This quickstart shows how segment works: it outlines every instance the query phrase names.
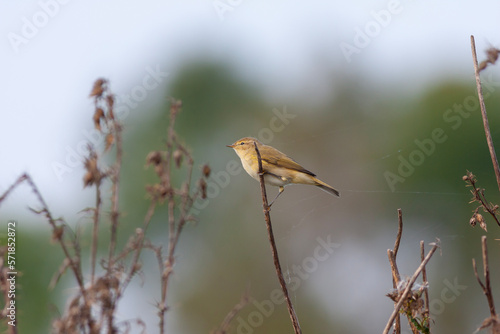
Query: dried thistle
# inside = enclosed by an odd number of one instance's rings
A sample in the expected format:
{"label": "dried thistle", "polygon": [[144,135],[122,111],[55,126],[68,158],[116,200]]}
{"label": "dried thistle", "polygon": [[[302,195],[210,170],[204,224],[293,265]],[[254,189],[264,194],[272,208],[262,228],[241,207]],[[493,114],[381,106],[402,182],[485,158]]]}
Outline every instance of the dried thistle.
{"label": "dried thistle", "polygon": [[201,197],[202,199],[206,199],[207,197],[207,184],[205,180],[204,179],[200,179],[199,181],[199,185],[201,192]]}
{"label": "dried thistle", "polygon": [[468,171],[461,179],[466,182],[466,186],[472,188],[470,191],[472,195],[472,200],[468,203],[473,203],[475,202],[479,204],[475,209],[468,223],[474,228],[479,222],[479,226],[486,231],[487,231],[486,223],[484,217],[478,213],[480,208],[485,212],[489,213],[495,220],[500,227],[500,222],[497,216],[499,206],[488,202],[485,197],[485,188],[478,188],[476,184],[477,182],[475,175]]}
{"label": "dried thistle", "polygon": [[101,97],[104,92],[106,83],[107,83],[107,80],[102,78],[100,78],[96,80],[89,96],[92,97],[97,97],[97,98]]}
{"label": "dried thistle", "polygon": [[[44,216],[50,224],[52,232],[52,240],[60,245],[65,260],[51,282],[51,286],[55,285],[62,275],[68,272],[72,272],[78,288],[70,299],[61,317],[53,321],[53,332],[62,334],[99,333],[109,333],[128,332],[130,321],[118,321],[116,310],[128,284],[142,268],[141,253],[144,249],[151,249],[157,257],[161,282],[161,293],[158,303],[159,333],[165,333],[165,314],[169,308],[167,301],[168,282],[174,269],[176,258],[175,250],[178,244],[180,235],[186,223],[198,221],[190,212],[197,197],[206,197],[207,186],[205,179],[210,173],[209,166],[204,167],[199,187],[192,187],[193,159],[188,151],[179,143],[173,126],[173,122],[182,105],[180,101],[173,101],[170,115],[172,122],[168,130],[167,151],[154,151],[149,154],[146,160],[147,165],[153,165],[161,181],[147,188],[152,197],[149,209],[145,215],[142,227],[138,228],[121,250],[118,249],[117,236],[121,215],[119,204],[120,167],[122,162],[122,126],[116,121],[113,113],[114,97],[109,91],[107,79],[100,79],[95,82],[90,95],[95,100],[95,111],[93,117],[94,126],[106,135],[105,142],[107,151],[112,144],[116,147],[115,163],[106,169],[101,167],[98,153],[90,145],[88,156],[84,161],[85,173],[83,182],[85,187],[95,185],[96,193],[96,206],[81,211],[93,214],[93,225],[91,251],[89,257],[91,269],[90,276],[83,272],[82,265],[85,261],[82,250],[78,233],[71,235],[69,225],[60,218],[54,217],[34,182],[28,174],[22,174],[4,193],[0,194],[0,203],[18,186],[25,182],[30,186],[41,207],[33,212]],[[165,255],[162,246],[153,245],[146,237],[147,228],[153,217],[157,206],[163,200],[167,200],[169,210],[168,223],[168,250]],[[110,200],[110,214],[103,214],[101,183],[105,177],[111,181]],[[187,171],[186,181],[177,186],[171,174],[171,166],[174,162],[179,168],[184,167]],[[111,232],[108,240],[98,240],[99,224],[104,219],[110,220]],[[108,255],[96,261],[97,247],[107,241]],[[0,246],[0,296],[2,285],[1,277],[3,265]],[[139,319],[135,321],[144,328],[144,323]],[[177,148],[178,152],[174,154],[173,148]],[[94,270],[100,261],[101,266]]]}
{"label": "dried thistle", "polygon": [[182,150],[178,149],[173,152],[173,156],[175,163],[176,167],[179,169],[182,163],[183,158],[183,154]]}
{"label": "dried thistle", "polygon": [[156,166],[160,164],[164,160],[160,151],[153,151],[149,153],[146,158],[146,166],[152,165]]}
{"label": "dried thistle", "polygon": [[106,101],[108,109],[108,117],[110,120],[114,120],[115,119],[113,110],[115,99],[114,95],[112,94],[108,94],[106,97]]}
{"label": "dried thistle", "polygon": [[106,136],[105,141],[105,151],[108,151],[114,143],[114,135],[112,133],[108,133]]}
{"label": "dried thistle", "polygon": [[101,119],[105,119],[105,114],[103,109],[98,107],[97,107],[94,113],[93,118],[94,126],[98,131],[102,132],[101,123]]}
{"label": "dried thistle", "polygon": [[494,65],[498,59],[498,56],[500,52],[500,50],[496,48],[492,47],[491,47],[486,50],[487,59],[482,61],[479,65],[479,71],[483,70],[484,69],[490,64]]}
{"label": "dried thistle", "polygon": [[64,226],[59,226],[53,230],[52,237],[52,242],[60,241],[61,240],[64,233]]}
{"label": "dried thistle", "polygon": [[209,177],[211,173],[211,169],[208,164],[205,164],[202,168],[202,172],[205,178],[208,178]]}
{"label": "dried thistle", "polygon": [[84,187],[90,186],[101,181],[102,175],[102,174],[98,167],[98,161],[97,163],[98,158],[96,153],[94,152],[96,151],[91,150],[89,155],[85,160],[84,164],[86,171],[85,175],[84,176]]}

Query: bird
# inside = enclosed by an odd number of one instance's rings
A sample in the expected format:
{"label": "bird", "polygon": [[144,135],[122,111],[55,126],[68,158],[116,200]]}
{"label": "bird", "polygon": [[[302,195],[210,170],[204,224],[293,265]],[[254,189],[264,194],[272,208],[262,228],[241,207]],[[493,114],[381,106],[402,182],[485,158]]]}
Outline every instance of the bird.
{"label": "bird", "polygon": [[275,199],[269,204],[269,208],[283,192],[286,185],[293,184],[298,184],[313,185],[318,187],[330,194],[340,197],[339,191],[326,183],[318,179],[315,174],[303,167],[290,157],[273,147],[262,143],[257,139],[250,137],[243,137],[232,144],[226,146],[234,149],[239,158],[245,171],[253,178],[259,181],[259,168],[257,154],[255,148],[256,143],[261,157],[263,174],[265,183],[271,185],[279,187],[279,191]]}

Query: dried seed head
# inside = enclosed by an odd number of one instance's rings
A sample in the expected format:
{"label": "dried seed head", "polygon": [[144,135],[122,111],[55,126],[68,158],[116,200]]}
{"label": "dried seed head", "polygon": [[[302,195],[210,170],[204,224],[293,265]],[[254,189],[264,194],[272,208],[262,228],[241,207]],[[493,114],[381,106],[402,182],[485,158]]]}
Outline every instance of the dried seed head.
{"label": "dried seed head", "polygon": [[142,269],[142,265],[141,263],[137,263],[134,265],[133,272],[135,273],[141,270]]}
{"label": "dried seed head", "polygon": [[113,109],[115,100],[115,98],[113,94],[109,94],[106,96],[106,100],[107,106],[109,110],[109,115],[108,115],[110,119],[114,119]]}
{"label": "dried seed head", "polygon": [[114,142],[114,137],[112,133],[108,133],[106,136],[105,141],[105,151],[108,151]]}
{"label": "dried seed head", "polygon": [[120,282],[118,278],[113,276],[114,277],[110,277],[108,281],[108,286],[112,289],[118,289],[119,285]]}
{"label": "dried seed head", "polygon": [[177,116],[176,115],[180,110],[182,106],[182,102],[183,101],[179,100],[172,99],[171,102],[171,116],[173,117]]}
{"label": "dried seed head", "polygon": [[102,78],[100,78],[95,81],[94,85],[90,94],[90,97],[95,97],[93,96],[100,97],[101,97],[104,91],[104,86],[107,82],[107,80]]}
{"label": "dried seed head", "polygon": [[476,215],[474,214],[471,218],[469,222],[469,224],[473,227],[475,227],[477,223],[476,219]]}
{"label": "dried seed head", "polygon": [[487,232],[487,228],[484,218],[481,214],[475,214],[477,223],[479,223],[479,226],[486,232]]}
{"label": "dried seed head", "polygon": [[490,47],[486,52],[488,60],[491,64],[495,64],[498,58],[498,53],[499,55],[500,50],[493,47]]}
{"label": "dried seed head", "polygon": [[99,131],[102,131],[101,126],[101,119],[104,119],[105,116],[104,111],[102,108],[96,108],[95,112],[93,116],[94,127]]}
{"label": "dried seed head", "polygon": [[173,152],[173,156],[175,163],[176,167],[179,169],[182,163],[183,157],[183,152],[180,150],[178,149]]}
{"label": "dried seed head", "polygon": [[485,69],[487,67],[488,61],[484,60],[485,61],[480,62],[478,68],[479,71],[481,71]]}
{"label": "dried seed head", "polygon": [[62,226],[58,226],[53,230],[52,237],[52,242],[55,242],[61,240],[62,237],[64,232],[64,227]]}
{"label": "dried seed head", "polygon": [[467,181],[468,180],[468,176],[466,175],[465,174],[462,178],[463,181]]}
{"label": "dried seed head", "polygon": [[211,170],[211,169],[208,164],[205,164],[202,168],[202,172],[205,178],[208,178],[210,176]]}
{"label": "dried seed head", "polygon": [[89,156],[85,160],[84,165],[87,172],[85,173],[84,178],[84,187],[86,187],[92,185],[97,182],[101,180],[102,175],[97,165],[97,156],[95,152],[91,152]]}
{"label": "dried seed head", "polygon": [[146,165],[148,166],[151,164],[155,166],[159,165],[162,161],[163,159],[160,151],[153,151],[149,153],[146,159]]}
{"label": "dried seed head", "polygon": [[199,184],[201,191],[201,197],[202,199],[206,199],[207,195],[206,191],[207,189],[207,184],[204,178],[199,180]]}

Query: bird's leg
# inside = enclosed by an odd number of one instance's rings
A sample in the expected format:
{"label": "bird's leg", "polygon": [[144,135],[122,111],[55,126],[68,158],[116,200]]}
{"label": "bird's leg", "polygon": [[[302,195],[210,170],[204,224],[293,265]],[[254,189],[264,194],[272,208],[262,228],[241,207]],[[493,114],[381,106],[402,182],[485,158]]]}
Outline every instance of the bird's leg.
{"label": "bird's leg", "polygon": [[279,192],[275,198],[273,200],[268,206],[270,208],[277,198],[281,195],[284,190],[284,187],[282,186],[279,187]]}

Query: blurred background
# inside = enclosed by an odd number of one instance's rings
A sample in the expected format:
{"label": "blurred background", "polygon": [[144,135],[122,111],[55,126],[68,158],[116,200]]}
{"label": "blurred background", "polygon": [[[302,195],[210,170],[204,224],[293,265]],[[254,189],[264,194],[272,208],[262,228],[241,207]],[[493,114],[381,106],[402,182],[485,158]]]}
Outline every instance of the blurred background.
{"label": "blurred background", "polygon": [[[419,263],[419,242],[441,239],[442,251],[435,254],[427,268],[434,333],[472,333],[489,314],[487,302],[472,273],[471,258],[481,259],[480,235],[488,235],[493,287],[496,300],[500,304],[499,226],[487,215],[488,233],[467,224],[475,207],[461,177],[472,170],[492,203],[500,200],[482,126],[474,79],[469,35],[475,35],[479,59],[485,59],[485,49],[500,45],[500,3],[494,1],[457,2],[453,1],[264,1],[86,1],[44,0],[0,3],[1,32],[0,53],[2,108],[0,126],[0,194],[23,172],[31,174],[55,216],[62,216],[71,226],[82,231],[82,248],[88,247],[91,221],[81,210],[94,205],[93,188],[83,189],[83,158],[88,141],[98,145],[101,139],[92,128],[93,101],[88,97],[94,80],[107,77],[117,98],[117,113],[125,127],[125,152],[121,194],[123,215],[120,237],[121,245],[141,222],[149,203],[144,186],[155,181],[153,171],[144,168],[147,152],[164,148],[170,97],[183,100],[183,109],[177,120],[177,132],[192,152],[197,167],[207,163],[212,167],[207,200],[194,205],[198,223],[187,226],[181,237],[168,303],[167,327],[169,333],[208,333],[217,327],[248,287],[252,301],[235,319],[230,333],[290,333],[292,329],[285,305],[272,303],[273,290],[279,288],[268,244],[258,183],[234,165],[240,161],[234,152],[224,146],[244,136],[253,136],[284,151],[341,192],[342,198],[335,198],[313,187],[290,186],[273,206],[271,214],[286,280],[293,286],[292,297],[304,333],[381,333],[394,305],[385,295],[393,288],[386,250],[393,247],[397,229],[397,208],[403,210],[404,230],[398,261],[400,273],[411,276]],[[76,283],[69,274],[53,290],[48,287],[63,258],[59,246],[51,243],[48,223],[28,210],[39,206],[28,187],[22,185],[0,207],[1,226],[11,219],[17,221],[18,309],[19,333],[49,333],[52,320],[62,313]],[[135,279],[119,309],[120,321],[142,318],[151,334],[157,331],[158,270],[152,255],[144,253],[144,273]],[[494,143],[500,144],[500,81],[498,64],[481,72]],[[156,213],[149,237],[158,242],[167,242],[166,207]],[[271,198],[278,189],[268,188]]]}

